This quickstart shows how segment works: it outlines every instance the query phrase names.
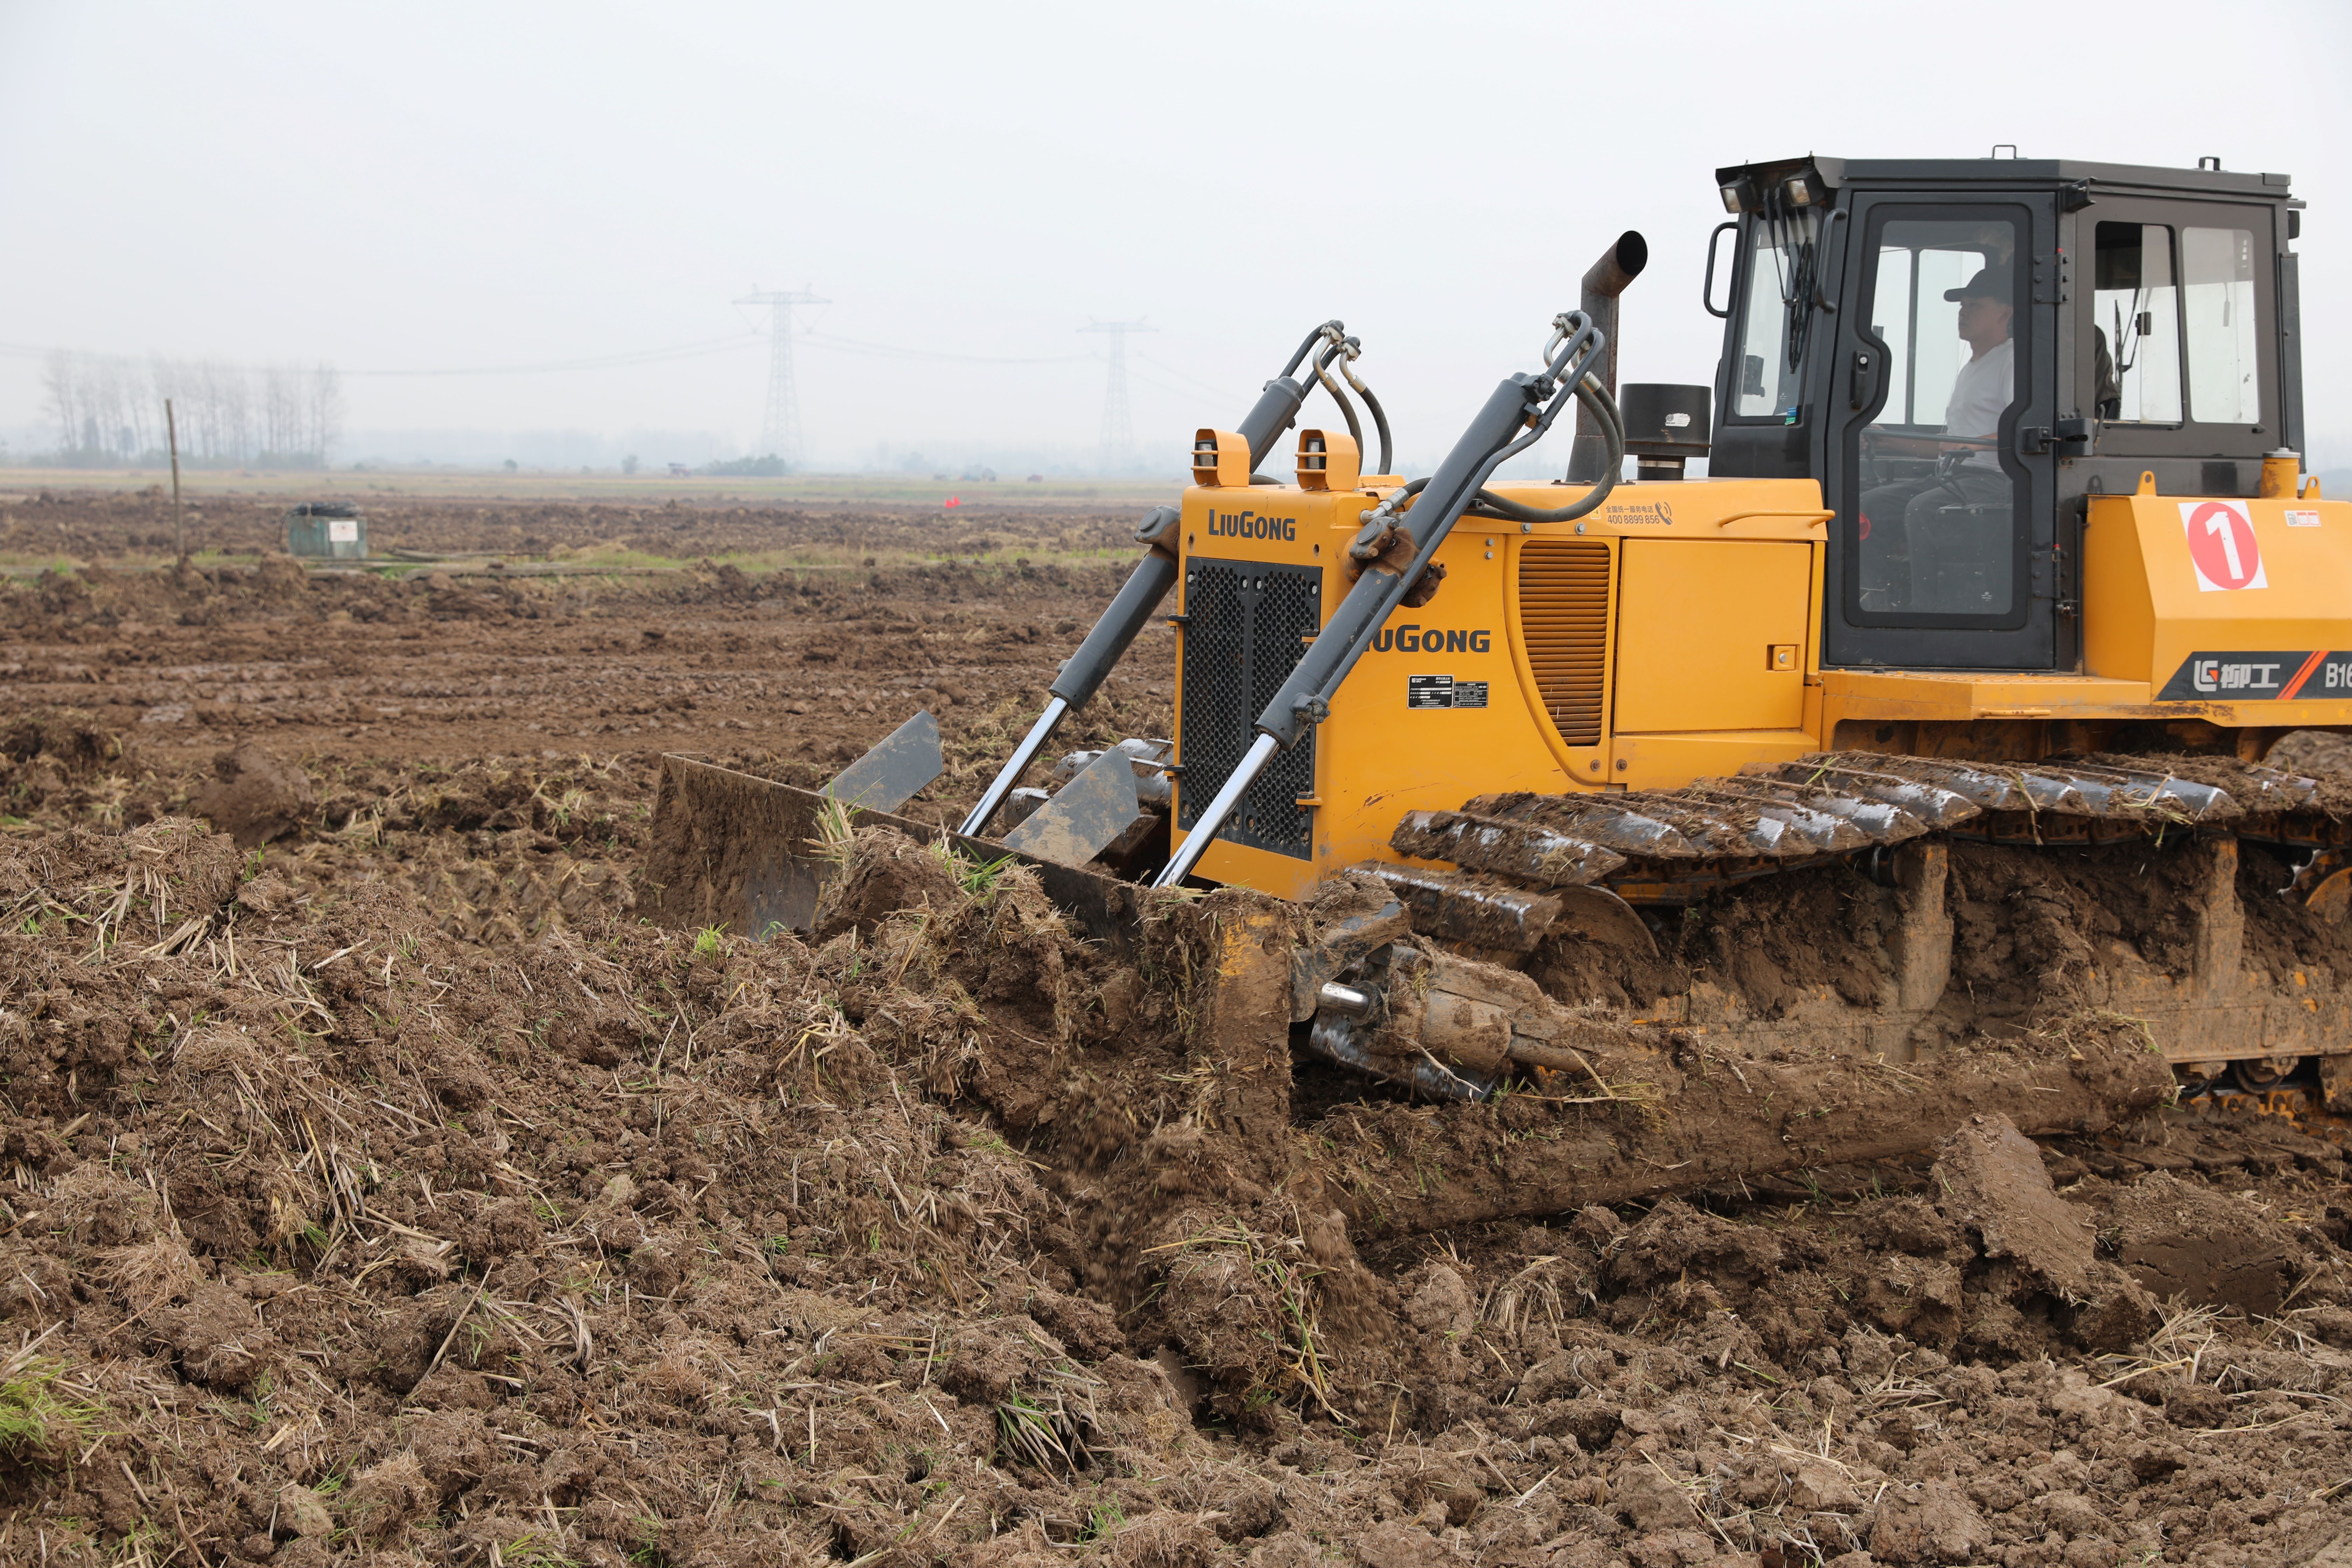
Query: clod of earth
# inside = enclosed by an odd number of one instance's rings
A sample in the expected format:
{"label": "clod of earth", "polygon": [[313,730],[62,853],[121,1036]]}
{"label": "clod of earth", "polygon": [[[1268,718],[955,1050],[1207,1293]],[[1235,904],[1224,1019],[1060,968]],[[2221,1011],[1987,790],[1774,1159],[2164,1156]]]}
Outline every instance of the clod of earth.
{"label": "clod of earth", "polygon": [[229,834],[240,849],[251,849],[299,830],[310,822],[318,804],[310,778],[301,768],[285,763],[257,742],[247,740],[214,758],[215,781],[191,801],[193,813],[208,820],[218,830]]}

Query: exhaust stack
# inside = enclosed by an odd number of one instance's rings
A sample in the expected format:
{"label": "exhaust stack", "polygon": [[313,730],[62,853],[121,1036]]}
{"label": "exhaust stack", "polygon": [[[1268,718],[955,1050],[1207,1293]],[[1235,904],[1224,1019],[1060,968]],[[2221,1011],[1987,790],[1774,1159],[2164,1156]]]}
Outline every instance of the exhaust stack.
{"label": "exhaust stack", "polygon": [[[1625,231],[1582,276],[1580,310],[1603,333],[1604,352],[1595,374],[1612,400],[1616,395],[1619,330],[1618,297],[1645,268],[1649,258],[1646,241],[1638,231]],[[1608,458],[1609,444],[1591,409],[1580,404],[1575,438],[1566,478],[1570,482],[1592,483],[1601,479]]]}

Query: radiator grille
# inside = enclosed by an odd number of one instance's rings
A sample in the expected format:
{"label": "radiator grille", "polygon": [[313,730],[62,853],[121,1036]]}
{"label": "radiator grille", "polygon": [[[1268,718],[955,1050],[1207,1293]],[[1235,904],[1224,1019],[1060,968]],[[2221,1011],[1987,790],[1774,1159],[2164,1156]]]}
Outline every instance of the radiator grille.
{"label": "radiator grille", "polygon": [[[1320,569],[1192,558],[1186,566],[1182,654],[1177,826],[1190,832],[1255,740],[1253,723],[1304,655],[1305,638],[1320,629]],[[1276,754],[1230,817],[1220,837],[1250,847],[1303,858],[1311,856],[1312,808],[1295,804],[1312,791],[1315,735],[1311,728],[1297,746]]]}
{"label": "radiator grille", "polygon": [[1610,575],[1609,547],[1599,540],[1529,540],[1520,552],[1517,595],[1524,640],[1542,703],[1563,742],[1571,746],[1595,745],[1601,742]]}

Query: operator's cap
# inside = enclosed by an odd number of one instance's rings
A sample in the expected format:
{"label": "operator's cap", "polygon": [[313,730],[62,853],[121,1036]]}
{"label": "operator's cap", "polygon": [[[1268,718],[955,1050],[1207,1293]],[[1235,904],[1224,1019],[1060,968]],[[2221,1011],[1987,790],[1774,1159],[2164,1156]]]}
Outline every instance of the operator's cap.
{"label": "operator's cap", "polygon": [[2008,268],[1987,267],[1979,269],[1968,283],[1958,288],[1946,290],[1943,297],[1948,300],[1957,302],[1969,297],[1988,298],[2004,304],[2012,303],[2012,288]]}

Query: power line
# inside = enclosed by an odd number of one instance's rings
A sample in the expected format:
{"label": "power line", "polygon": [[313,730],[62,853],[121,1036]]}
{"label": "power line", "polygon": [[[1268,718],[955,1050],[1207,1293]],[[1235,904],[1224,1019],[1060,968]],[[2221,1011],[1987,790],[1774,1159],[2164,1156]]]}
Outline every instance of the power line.
{"label": "power line", "polygon": [[[340,376],[372,377],[440,377],[558,373],[583,370],[621,368],[734,352],[758,343],[760,333],[747,333],[660,348],[622,352],[578,359],[507,365],[429,368],[336,369]],[[39,358],[65,351],[14,343],[0,343],[0,356]],[[143,356],[105,353],[95,357],[131,362]]]}
{"label": "power line", "polygon": [[[1206,395],[1192,389],[1164,382],[1130,367],[1128,375],[1132,382],[1165,394],[1183,404],[1197,405]],[[1221,396],[1221,402],[1227,401]]]}
{"label": "power line", "polygon": [[1136,350],[1136,357],[1187,382],[1202,391],[1223,397],[1232,396],[1232,389],[1213,384],[1192,375],[1139,350]]}
{"label": "power line", "polygon": [[[633,366],[734,353],[755,346],[768,334],[756,331],[666,346],[564,360],[486,366],[340,369],[339,375],[372,377],[450,377],[557,373]],[[795,337],[802,345],[838,352],[887,357],[983,364],[1056,364],[1104,360],[1104,355],[1088,353],[1037,356],[1013,356],[954,353],[936,348],[886,344],[802,329]],[[0,342],[0,357],[45,358],[59,349],[22,343]],[[135,360],[145,356],[107,353],[97,357]]]}
{"label": "power line", "polygon": [[364,377],[448,377],[532,374],[556,374],[587,370],[622,368],[732,353],[755,345],[759,334],[750,333],[640,351],[627,351],[578,359],[499,366],[408,369],[362,369],[338,371],[338,374]]}
{"label": "power line", "polygon": [[[771,370],[762,450],[798,463],[801,444],[794,344],[866,356],[986,365],[1050,365],[1100,360],[1106,363],[1105,404],[1099,435],[1100,455],[1106,468],[1119,468],[1132,460],[1134,444],[1128,386],[1131,379],[1182,400],[1198,395],[1129,369],[1127,333],[1157,330],[1141,322],[1095,322],[1079,331],[1108,337],[1108,353],[1025,356],[968,353],[880,342],[797,328],[792,315],[799,305],[831,303],[805,290],[787,294],[756,293],[735,302],[770,306],[770,330],[568,359],[492,365],[337,370],[341,376],[373,378],[435,378],[565,374],[638,367],[737,353],[756,345],[764,334],[771,343]],[[1137,350],[1136,358],[1222,399],[1231,393]],[[0,357],[44,358],[65,350],[0,341]],[[110,354],[93,356],[131,362],[145,356]]]}
{"label": "power line", "polygon": [[975,363],[1040,364],[1073,363],[1099,358],[1092,354],[1045,356],[1010,356],[956,353],[931,348],[910,348],[809,331],[802,334],[803,340],[811,346],[883,356]]}

